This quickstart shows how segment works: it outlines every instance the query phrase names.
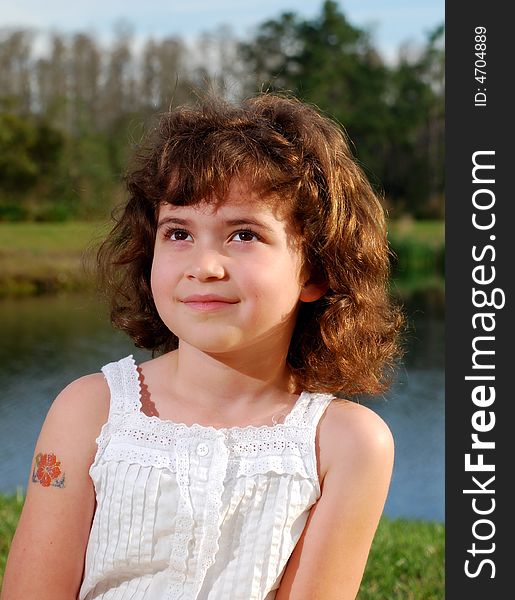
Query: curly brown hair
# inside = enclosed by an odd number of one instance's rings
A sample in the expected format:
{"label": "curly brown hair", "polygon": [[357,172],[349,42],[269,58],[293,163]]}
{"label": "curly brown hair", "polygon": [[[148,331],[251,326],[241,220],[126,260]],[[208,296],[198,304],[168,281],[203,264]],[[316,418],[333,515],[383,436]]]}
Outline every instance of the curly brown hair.
{"label": "curly brown hair", "polygon": [[191,205],[203,201],[221,201],[234,177],[244,178],[260,190],[264,199],[274,198],[285,206],[293,223],[300,234],[305,264],[328,284],[328,292],[315,302],[301,304],[287,359],[297,387],[309,391],[340,393],[348,396],[385,391],[399,352],[398,335],[402,322],[401,311],[388,296],[389,257],[384,211],[368,180],[350,152],[345,133],[340,126],[311,106],[292,98],[266,93],[244,101],[239,107],[214,97],[203,98],[196,107],[183,106],[165,113],[134,157],[134,163],[126,178],[129,197],[113,229],[98,251],[97,257],[101,286],[109,295],[112,323],[129,334],[137,346],[161,353],[177,348],[178,339],[164,324],[158,314],[151,293],[150,278],[159,207],[163,202],[175,205]]}

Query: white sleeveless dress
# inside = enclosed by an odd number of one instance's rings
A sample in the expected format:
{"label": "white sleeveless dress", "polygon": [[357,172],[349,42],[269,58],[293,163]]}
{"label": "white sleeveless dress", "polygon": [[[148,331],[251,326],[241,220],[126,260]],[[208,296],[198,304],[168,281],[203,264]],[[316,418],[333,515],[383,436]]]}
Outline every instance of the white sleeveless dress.
{"label": "white sleeveless dress", "polygon": [[102,368],[111,392],[109,416],[97,440],[98,450],[89,472],[95,487],[97,504],[86,553],[85,570],[78,600],[273,600],[287,562],[304,528],[310,509],[320,496],[315,450],[315,436],[320,417],[334,397],[328,394],[302,393],[283,423],[274,425],[221,428],[180,424],[145,415],[141,410],[139,375],[133,357],[129,356]]}

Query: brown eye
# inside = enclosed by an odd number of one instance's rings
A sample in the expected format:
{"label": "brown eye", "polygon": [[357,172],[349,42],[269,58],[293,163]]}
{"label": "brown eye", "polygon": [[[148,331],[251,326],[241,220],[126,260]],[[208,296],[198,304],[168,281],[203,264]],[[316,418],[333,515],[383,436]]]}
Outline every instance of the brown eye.
{"label": "brown eye", "polygon": [[167,237],[174,241],[186,241],[190,234],[187,231],[179,229],[174,229],[167,232]]}
{"label": "brown eye", "polygon": [[234,234],[234,238],[236,241],[245,242],[251,242],[255,240],[258,240],[259,238],[256,233],[250,230],[243,230],[239,231]]}

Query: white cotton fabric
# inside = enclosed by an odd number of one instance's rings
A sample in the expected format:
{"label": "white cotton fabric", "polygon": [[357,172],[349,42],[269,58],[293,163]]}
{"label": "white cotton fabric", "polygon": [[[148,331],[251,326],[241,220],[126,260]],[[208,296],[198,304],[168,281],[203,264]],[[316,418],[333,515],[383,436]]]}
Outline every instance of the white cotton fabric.
{"label": "white cotton fabric", "polygon": [[217,429],[196,424],[189,426],[148,416],[141,412],[139,373],[130,356],[102,368],[111,392],[109,417],[97,439],[98,449],[89,473],[95,486],[97,504],[87,548],[84,577],[78,600],[273,600],[287,562],[304,528],[310,509],[320,496],[315,450],[315,438],[318,421],[334,397],[328,394],[302,393],[283,423],[270,426],[252,426]]}

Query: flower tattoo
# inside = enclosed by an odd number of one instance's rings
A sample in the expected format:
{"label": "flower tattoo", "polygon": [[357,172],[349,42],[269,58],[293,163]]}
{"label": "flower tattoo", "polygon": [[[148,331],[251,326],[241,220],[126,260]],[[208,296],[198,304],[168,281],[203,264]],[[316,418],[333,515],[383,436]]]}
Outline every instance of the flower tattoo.
{"label": "flower tattoo", "polygon": [[65,478],[61,468],[61,462],[57,458],[55,454],[51,453],[47,454],[39,453],[35,459],[35,463],[32,475],[32,481],[36,483],[39,482],[43,487],[47,487],[51,486],[60,488],[64,487]]}

